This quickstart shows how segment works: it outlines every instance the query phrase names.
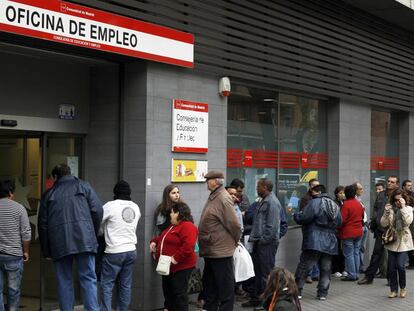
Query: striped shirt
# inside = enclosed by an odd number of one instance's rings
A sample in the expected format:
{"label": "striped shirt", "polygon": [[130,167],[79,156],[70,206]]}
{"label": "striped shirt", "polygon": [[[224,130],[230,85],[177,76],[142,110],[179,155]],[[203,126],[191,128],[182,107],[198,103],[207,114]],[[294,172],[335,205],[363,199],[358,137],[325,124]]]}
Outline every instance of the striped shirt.
{"label": "striped shirt", "polygon": [[23,256],[22,241],[31,241],[31,229],[27,213],[24,207],[20,204],[7,198],[0,199],[0,253],[16,256]]}

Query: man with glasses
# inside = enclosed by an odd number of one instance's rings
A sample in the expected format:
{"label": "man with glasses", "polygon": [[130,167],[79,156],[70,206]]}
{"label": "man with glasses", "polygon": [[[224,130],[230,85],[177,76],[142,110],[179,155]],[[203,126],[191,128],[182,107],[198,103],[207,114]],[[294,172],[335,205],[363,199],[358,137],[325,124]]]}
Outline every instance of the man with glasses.
{"label": "man with glasses", "polygon": [[373,217],[371,217],[370,228],[373,231],[375,240],[374,249],[370,261],[369,265],[365,272],[365,277],[357,282],[359,285],[363,285],[372,284],[375,275],[380,265],[381,261],[381,257],[384,251],[384,246],[382,243],[382,234],[384,231],[380,224],[380,220],[384,212],[384,208],[391,194],[394,190],[399,188],[399,178],[396,176],[389,176],[387,180],[387,185],[386,189],[378,194],[374,204],[373,213]]}

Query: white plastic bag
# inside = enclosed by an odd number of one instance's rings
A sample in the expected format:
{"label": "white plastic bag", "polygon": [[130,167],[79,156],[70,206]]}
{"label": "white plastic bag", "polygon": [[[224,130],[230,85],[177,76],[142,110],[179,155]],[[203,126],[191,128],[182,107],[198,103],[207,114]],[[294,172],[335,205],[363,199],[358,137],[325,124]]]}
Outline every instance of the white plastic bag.
{"label": "white plastic bag", "polygon": [[244,246],[240,243],[239,243],[237,247],[233,256],[234,267],[235,281],[237,282],[241,282],[255,276],[253,263],[251,257],[249,253]]}
{"label": "white plastic bag", "polygon": [[250,254],[253,252],[253,242],[249,242],[250,235],[245,235],[244,238],[244,245],[247,250]]}

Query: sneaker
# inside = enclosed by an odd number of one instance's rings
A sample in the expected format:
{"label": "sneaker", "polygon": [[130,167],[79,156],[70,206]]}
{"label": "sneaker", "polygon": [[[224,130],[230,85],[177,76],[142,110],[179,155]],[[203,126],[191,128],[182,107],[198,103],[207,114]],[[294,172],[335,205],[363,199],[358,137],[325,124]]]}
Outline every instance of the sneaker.
{"label": "sneaker", "polygon": [[406,298],[406,296],[407,292],[405,288],[401,288],[403,289],[400,289],[400,298]]}
{"label": "sneaker", "polygon": [[321,301],[326,301],[327,300],[326,296],[318,296],[317,299],[319,299]]}
{"label": "sneaker", "polygon": [[348,275],[348,274],[345,270],[342,274],[343,277],[347,277]]}
{"label": "sneaker", "polygon": [[313,282],[311,276],[307,276],[305,280],[305,283],[310,284],[314,283]]}
{"label": "sneaker", "polygon": [[339,272],[335,272],[332,276],[336,278],[338,278],[342,277],[342,274]]}
{"label": "sneaker", "polygon": [[389,293],[391,294],[388,295],[388,298],[394,298],[398,297],[398,293],[393,291]]}
{"label": "sneaker", "polygon": [[300,301],[303,297],[302,294],[302,290],[300,289],[298,289],[298,298]]}

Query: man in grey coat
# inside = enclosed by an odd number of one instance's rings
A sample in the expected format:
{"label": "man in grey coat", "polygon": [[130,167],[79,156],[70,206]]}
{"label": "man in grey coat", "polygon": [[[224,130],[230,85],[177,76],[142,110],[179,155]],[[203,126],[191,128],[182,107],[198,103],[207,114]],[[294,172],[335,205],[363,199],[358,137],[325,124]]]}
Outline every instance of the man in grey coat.
{"label": "man in grey coat", "polygon": [[249,301],[241,305],[244,307],[253,307],[261,305],[260,297],[265,288],[267,279],[269,274],[274,267],[276,254],[279,242],[280,226],[280,214],[281,204],[273,192],[273,184],[269,179],[263,178],[257,182],[257,195],[263,198],[255,212],[251,231],[249,241],[254,243],[252,256],[255,272],[255,277],[256,281],[255,292]]}

